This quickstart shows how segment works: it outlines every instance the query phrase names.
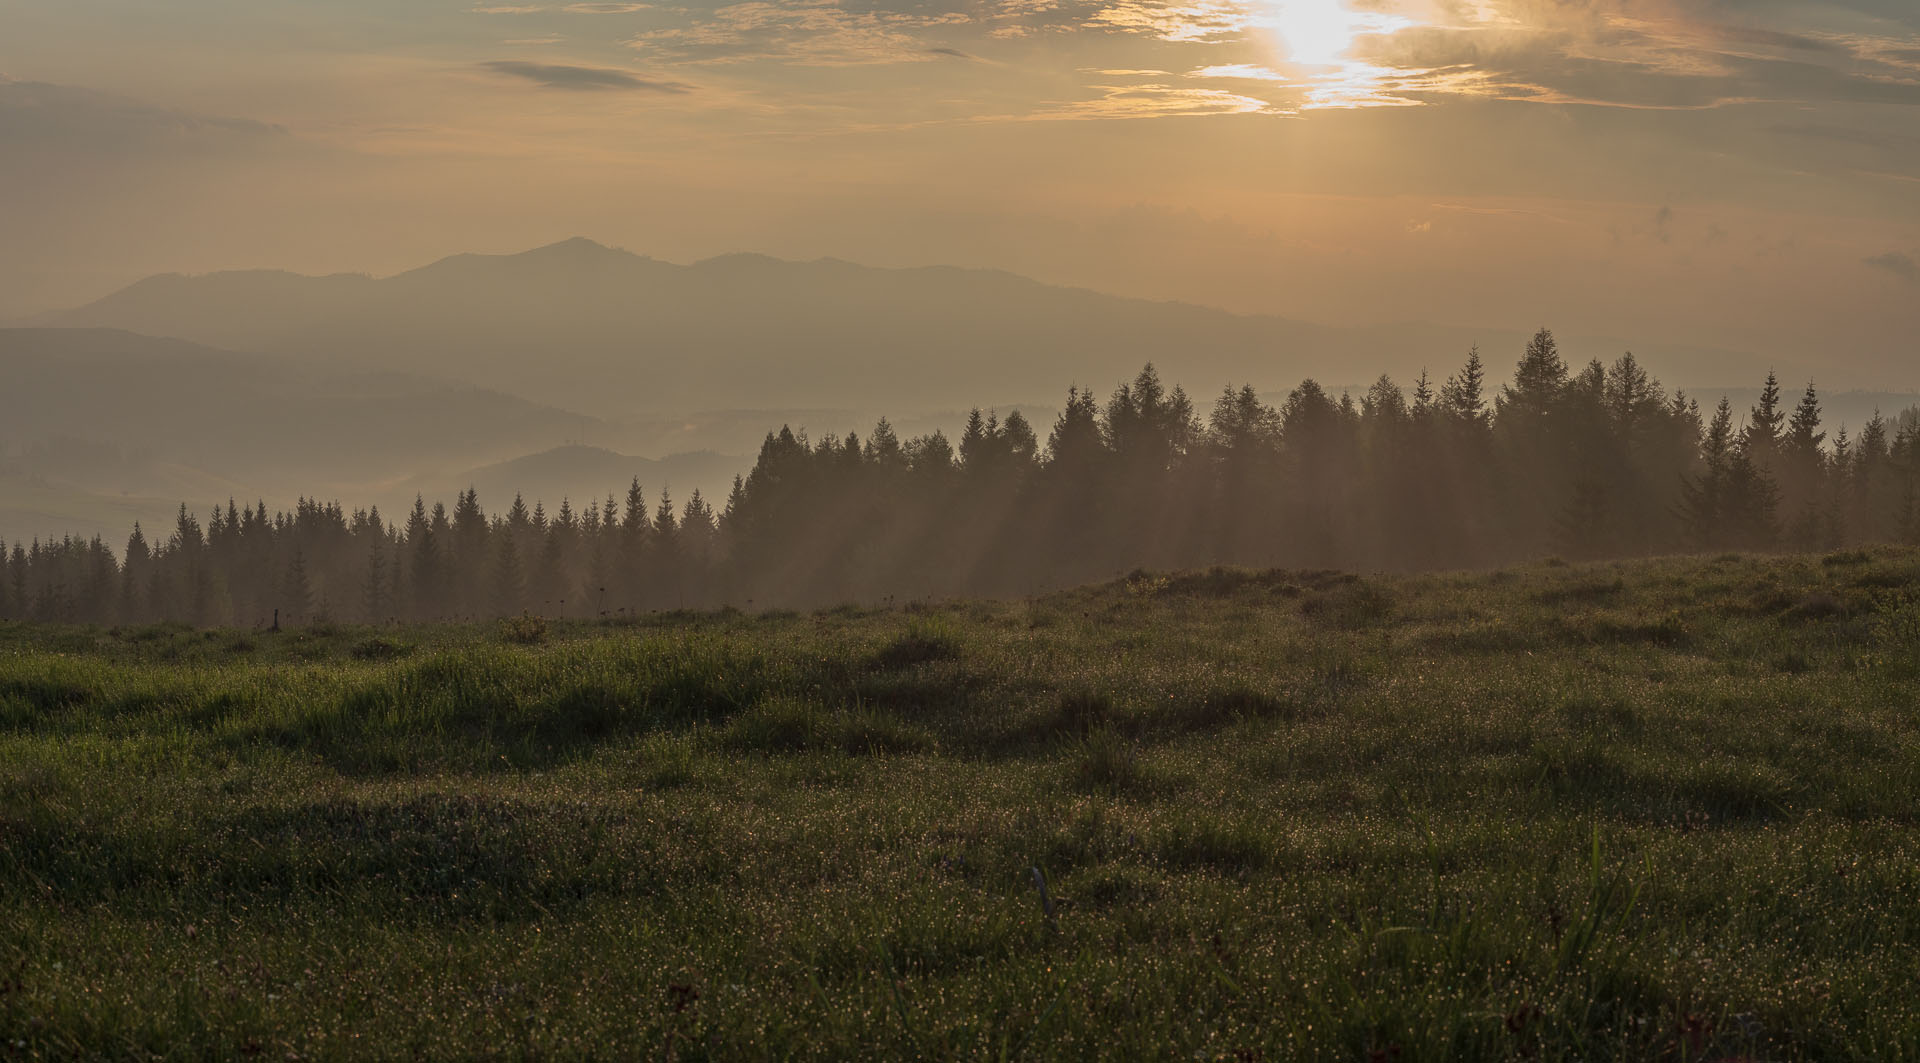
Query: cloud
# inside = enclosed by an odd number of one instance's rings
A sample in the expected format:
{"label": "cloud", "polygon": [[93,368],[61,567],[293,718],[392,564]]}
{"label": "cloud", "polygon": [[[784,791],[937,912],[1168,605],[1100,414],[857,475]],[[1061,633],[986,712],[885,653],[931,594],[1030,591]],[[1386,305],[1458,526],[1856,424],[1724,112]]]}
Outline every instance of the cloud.
{"label": "cloud", "polygon": [[1716,35],[1725,42],[1753,44],[1780,49],[1819,52],[1839,52],[1843,50],[1841,46],[1832,40],[1757,27],[1730,25],[1704,24],[1700,29],[1710,35]]}
{"label": "cloud", "polygon": [[621,14],[638,12],[649,9],[652,5],[648,3],[630,2],[581,2],[568,4],[560,10],[571,13],[594,14]]}
{"label": "cloud", "polygon": [[287,138],[287,130],[279,125],[240,118],[212,116],[148,105],[83,88],[39,82],[15,81],[0,77],[0,157],[24,161],[37,151],[90,154],[139,153],[200,153],[237,149]]}
{"label": "cloud", "polygon": [[1904,137],[1893,134],[1836,126],[1816,124],[1778,124],[1770,127],[1769,131],[1780,135],[1826,142],[1877,148],[1885,148],[1905,146],[1920,146],[1920,138]]}
{"label": "cloud", "polygon": [[1269,101],[1226,91],[1155,84],[1126,86],[1094,86],[1100,97],[1047,107],[1025,117],[1029,120],[1044,121],[1083,119],[1128,119],[1289,113]]}
{"label": "cloud", "polygon": [[1094,13],[1085,23],[1089,27],[1150,36],[1162,41],[1181,43],[1228,43],[1244,40],[1253,29],[1253,17],[1248,8],[1235,0],[1117,0]]}
{"label": "cloud", "polygon": [[1865,264],[1872,268],[1887,272],[1908,282],[1920,283],[1920,262],[1909,254],[1898,252],[1890,252],[1866,259]]}
{"label": "cloud", "polygon": [[922,35],[945,34],[972,21],[963,11],[901,12],[882,9],[853,10],[830,3],[811,0],[749,0],[716,8],[682,25],[650,30],[631,39],[630,46],[667,61],[715,63],[770,61],[799,66],[851,66],[930,61],[942,55]]}
{"label": "cloud", "polygon": [[691,87],[680,82],[643,79],[621,70],[558,64],[543,64],[511,60],[497,60],[480,64],[485,68],[497,73],[535,82],[546,87],[575,91],[594,91],[617,90],[678,94],[689,92]]}
{"label": "cloud", "polygon": [[1190,71],[1184,76],[1201,79],[1250,80],[1257,81],[1288,82],[1294,78],[1267,67],[1256,64],[1241,63],[1214,65]]}
{"label": "cloud", "polygon": [[[1920,35],[1885,17],[1840,21],[1799,0],[1740,6],[1728,0],[1133,0],[720,0],[688,4],[552,0],[543,10],[607,13],[649,10],[649,23],[624,42],[653,64],[760,64],[799,67],[879,66],[956,59],[1006,66],[994,49],[1004,42],[1047,37],[1051,54],[1067,55],[1078,68],[1169,69],[1221,83],[1218,89],[1255,91],[1289,111],[1434,105],[1456,98],[1653,110],[1709,109],[1758,102],[1811,105],[1846,102],[1920,105]],[[1300,16],[1321,20],[1312,46],[1285,43]],[[568,75],[544,83],[570,88],[615,87]],[[1302,47],[1308,62],[1288,58]]]}
{"label": "cloud", "polygon": [[[1419,20],[1387,14],[1372,32],[1361,26],[1338,64],[1300,70],[1301,83],[1310,86],[1301,109],[1430,104],[1457,97],[1644,110],[1701,110],[1748,104],[1818,105],[1856,103],[1920,106],[1920,77],[1907,58],[1920,50],[1920,36],[1882,22],[1873,33],[1854,25],[1840,33],[1810,5],[1740,9],[1716,0],[1448,0],[1429,4],[1358,4],[1349,6],[1424,13]],[[1116,0],[1135,9],[1199,11],[1186,25],[1212,27],[1201,40],[1229,40],[1240,30],[1264,25],[1255,10],[1236,28],[1216,0],[1199,0],[1200,7],[1163,0]],[[1226,76],[1245,64],[1221,63],[1195,72],[1195,76]]]}

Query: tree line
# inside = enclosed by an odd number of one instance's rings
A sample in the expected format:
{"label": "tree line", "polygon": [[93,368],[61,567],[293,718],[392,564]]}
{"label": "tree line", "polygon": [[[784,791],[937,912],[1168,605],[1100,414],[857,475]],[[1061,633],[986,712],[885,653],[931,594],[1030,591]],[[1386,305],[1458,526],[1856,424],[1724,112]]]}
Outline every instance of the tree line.
{"label": "tree line", "polygon": [[1920,543],[1920,411],[1827,435],[1814,386],[1790,402],[1773,375],[1739,425],[1727,399],[1708,412],[1682,392],[1668,392],[1630,355],[1572,370],[1545,329],[1527,344],[1509,383],[1493,390],[1477,349],[1437,387],[1425,373],[1407,390],[1384,376],[1356,399],[1306,380],[1271,407],[1249,386],[1225,388],[1204,417],[1181,388],[1167,389],[1151,364],[1104,399],[1075,386],[1044,441],[1021,414],[972,413],[956,445],[940,432],[901,441],[885,419],[864,439],[781,430],[766,436],[755,464],[718,511],[697,492],[678,507],[665,490],[651,503],[639,483],[578,510],[564,498],[555,512],[519,498],[490,516],[470,488],[449,508],[419,499],[402,519],[303,498],[291,513],[226,504],[203,522],[183,504],[171,531],[151,537],[137,524],[119,556],[100,539],[0,544],[0,618],[107,624],[169,620],[201,625],[462,619],[529,614],[586,617],[723,605],[763,608],[960,595],[1019,595],[1106,578],[1135,568],[1176,569],[1218,564],[1357,569],[1473,568],[1550,554],[1579,559],[1722,550],[1821,550],[1868,542]]}

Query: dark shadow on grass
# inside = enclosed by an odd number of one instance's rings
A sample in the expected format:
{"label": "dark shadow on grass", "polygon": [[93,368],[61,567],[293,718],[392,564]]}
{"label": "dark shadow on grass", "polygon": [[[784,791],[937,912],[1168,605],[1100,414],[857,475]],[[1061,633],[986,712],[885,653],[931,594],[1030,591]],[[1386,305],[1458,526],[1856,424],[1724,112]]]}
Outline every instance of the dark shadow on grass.
{"label": "dark shadow on grass", "polygon": [[624,813],[579,803],[549,805],[437,793],[385,804],[337,800],[278,807],[254,807],[208,823],[191,835],[122,836],[96,827],[48,821],[8,825],[9,860],[0,871],[0,897],[51,888],[64,904],[89,906],[111,902],[121,911],[143,909],[172,914],[287,906],[362,906],[393,922],[517,922],[541,919],[592,899],[654,892],[662,884],[659,870],[639,852],[616,852],[606,841],[622,832]]}
{"label": "dark shadow on grass", "polygon": [[664,650],[637,668],[597,670],[574,680],[541,686],[536,674],[510,657],[486,654],[440,655],[378,673],[331,705],[317,706],[305,715],[250,727],[228,738],[235,750],[263,742],[320,759],[345,775],[375,775],[435,769],[485,771],[550,767],[585,755],[605,741],[698,722],[721,723],[760,700],[769,682],[757,659],[725,656],[708,659]]}

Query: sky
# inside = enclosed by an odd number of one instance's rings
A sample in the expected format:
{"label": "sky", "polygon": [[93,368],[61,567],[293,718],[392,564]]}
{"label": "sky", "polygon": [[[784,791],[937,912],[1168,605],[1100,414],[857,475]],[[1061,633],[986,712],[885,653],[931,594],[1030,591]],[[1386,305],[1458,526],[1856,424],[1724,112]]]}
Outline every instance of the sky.
{"label": "sky", "polygon": [[394,273],[458,251],[507,252],[579,235],[678,262],[739,250],[887,265],[998,266],[1056,283],[1335,324],[1417,322],[1508,329],[1538,326],[1830,366],[1832,386],[1914,388],[1920,374],[1920,4],[1899,0],[752,0],[734,3],[378,0],[0,0],[0,319],[78,304],[152,272],[249,268]]}

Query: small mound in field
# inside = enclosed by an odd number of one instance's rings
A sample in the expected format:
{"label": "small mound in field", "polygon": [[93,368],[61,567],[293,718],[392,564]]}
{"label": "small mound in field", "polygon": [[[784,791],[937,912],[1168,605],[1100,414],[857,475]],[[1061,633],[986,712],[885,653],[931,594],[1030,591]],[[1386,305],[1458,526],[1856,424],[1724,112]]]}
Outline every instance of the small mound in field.
{"label": "small mound in field", "polygon": [[874,655],[870,661],[877,670],[896,671],[927,663],[960,659],[962,654],[960,641],[950,632],[937,626],[915,624]]}
{"label": "small mound in field", "polygon": [[835,750],[852,756],[928,752],[936,746],[931,734],[889,713],[872,708],[832,709],[804,702],[782,699],[764,703],[732,719],[722,731],[721,742],[731,749],[772,754]]}
{"label": "small mound in field", "polygon": [[1116,706],[1111,696],[1103,692],[1085,691],[1071,691],[1062,694],[1058,700],[1055,716],[1055,730],[1062,733],[1084,734],[1112,721],[1116,714]]}
{"label": "small mound in field", "polygon": [[1079,744],[1077,755],[1069,774],[1073,787],[1083,792],[1119,795],[1125,793],[1150,793],[1165,788],[1165,780],[1141,762],[1141,745],[1105,728],[1090,732]]}
{"label": "small mound in field", "polygon": [[370,661],[392,660],[407,656],[413,652],[413,647],[384,639],[378,636],[355,645],[350,652],[355,659]]}
{"label": "small mound in field", "polygon": [[1806,620],[1820,620],[1836,618],[1846,618],[1850,612],[1845,602],[1830,593],[1822,592],[1814,592],[1806,596],[1785,612],[1784,616],[1789,619]]}
{"label": "small mound in field", "polygon": [[1374,626],[1384,621],[1392,614],[1394,603],[1392,596],[1383,589],[1356,579],[1308,596],[1301,604],[1301,614],[1313,623],[1344,630],[1358,630]]}

